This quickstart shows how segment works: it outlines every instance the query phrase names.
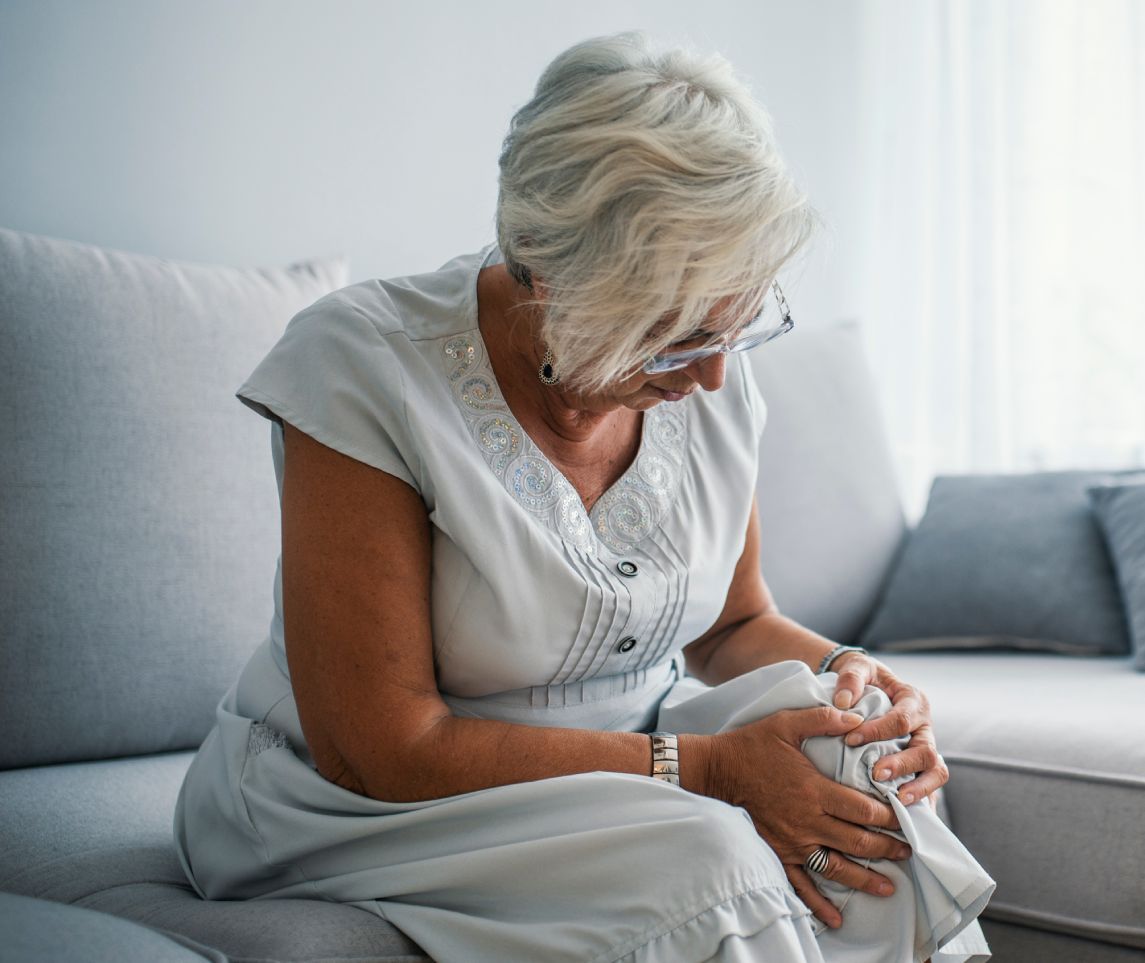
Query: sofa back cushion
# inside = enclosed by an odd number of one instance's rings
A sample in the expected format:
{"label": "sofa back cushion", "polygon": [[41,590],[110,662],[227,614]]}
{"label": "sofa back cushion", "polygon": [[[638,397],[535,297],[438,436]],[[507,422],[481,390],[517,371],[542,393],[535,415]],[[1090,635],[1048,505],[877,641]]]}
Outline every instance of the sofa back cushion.
{"label": "sofa back cushion", "polygon": [[268,456],[269,431],[234,402],[234,389],[275,342],[291,315],[347,280],[341,258],[315,260],[279,269],[242,269],[172,261],[0,229],[0,596],[0,768],[163,751],[196,746],[211,727],[214,707],[269,626],[279,533],[278,498]]}
{"label": "sofa back cushion", "polygon": [[757,489],[762,534],[761,569],[781,612],[838,642],[854,642],[875,605],[881,587],[905,535],[905,517],[873,376],[862,348],[861,329],[856,321],[842,321],[818,327],[801,327],[751,354],[757,382],[767,404],[767,421],[761,438],[760,471]]}

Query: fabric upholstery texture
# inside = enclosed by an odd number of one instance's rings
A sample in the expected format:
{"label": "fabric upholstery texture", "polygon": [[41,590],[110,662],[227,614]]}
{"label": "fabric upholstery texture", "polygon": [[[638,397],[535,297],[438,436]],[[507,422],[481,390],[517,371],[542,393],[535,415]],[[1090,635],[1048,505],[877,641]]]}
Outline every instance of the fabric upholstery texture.
{"label": "fabric upholstery texture", "polygon": [[0,229],[0,503],[0,768],[187,748],[196,745],[210,728],[214,706],[265,632],[271,615],[271,577],[278,546],[278,499],[266,465],[267,432],[234,404],[233,387],[268,349],[292,314],[345,281],[345,266],[339,258],[312,260],[282,269],[243,269],[173,261]]}
{"label": "fabric upholstery texture", "polygon": [[1134,667],[1139,671],[1145,671],[1145,484],[1139,483],[1130,485],[1089,487],[1087,491],[1104,534],[1117,574],[1135,657]]}
{"label": "fabric upholstery texture", "polygon": [[[179,785],[194,754],[183,752],[153,756],[12,770],[0,774],[0,890],[104,911],[225,952],[231,960],[332,961],[351,960],[422,961],[427,959],[416,945],[379,916],[356,907],[322,900],[204,901],[196,895],[184,875],[172,845],[172,816]],[[0,918],[0,929],[7,935],[6,923]]]}
{"label": "fabric upholstery texture", "polygon": [[941,476],[935,479],[924,516],[908,538],[892,572],[877,611],[862,634],[862,644],[871,648],[904,651],[944,648],[972,649],[999,648],[1049,651],[1075,655],[1118,654],[1129,652],[1126,622],[1112,564],[1086,495],[1086,487],[1111,478],[1136,477],[1136,473],[1064,471],[1025,474]]}
{"label": "fabric upholstery texture", "polygon": [[0,957],[7,963],[42,963],[75,959],[76,948],[82,946],[84,963],[201,963],[205,960],[215,963],[227,963],[221,953],[208,948],[194,945],[191,941],[176,941],[152,929],[87,909],[0,892],[0,930],[4,934]]}
{"label": "fabric upholstery texture", "polygon": [[762,572],[782,613],[839,642],[854,642],[870,614],[905,533],[905,519],[872,374],[863,351],[860,325],[846,321],[817,327],[797,327],[791,334],[750,353],[757,383],[768,407],[768,422],[761,439],[757,493],[762,535],[761,558]]}
{"label": "fabric upholstery texture", "polygon": [[1024,963],[1028,961],[1032,963],[1140,963],[1142,956],[1141,951],[1133,948],[1055,933],[983,917],[982,927],[993,952],[992,963]]}
{"label": "fabric upholstery texture", "polygon": [[1141,676],[1131,671],[1129,657],[1073,658],[1059,654],[990,652],[975,653],[879,653],[879,657],[902,679],[922,689],[931,703],[936,743],[952,773],[945,792],[956,834],[998,884],[984,917],[1145,950],[1145,919],[1141,910],[1145,887],[1145,838],[1139,829],[1145,806],[1145,741],[1141,737]]}

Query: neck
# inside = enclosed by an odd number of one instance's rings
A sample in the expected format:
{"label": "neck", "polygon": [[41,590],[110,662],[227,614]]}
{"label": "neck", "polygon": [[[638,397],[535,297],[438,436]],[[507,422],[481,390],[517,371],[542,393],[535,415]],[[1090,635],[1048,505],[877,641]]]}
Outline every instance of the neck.
{"label": "neck", "polygon": [[[574,448],[594,438],[602,427],[611,423],[618,405],[606,399],[569,392],[560,382],[550,386],[540,381],[539,372],[545,349],[537,334],[540,327],[540,308],[526,304],[531,296],[529,291],[515,281],[502,263],[482,270],[478,284],[478,323],[503,394],[517,418],[525,423],[540,421],[552,436]],[[560,358],[554,360],[555,374],[560,375]]]}

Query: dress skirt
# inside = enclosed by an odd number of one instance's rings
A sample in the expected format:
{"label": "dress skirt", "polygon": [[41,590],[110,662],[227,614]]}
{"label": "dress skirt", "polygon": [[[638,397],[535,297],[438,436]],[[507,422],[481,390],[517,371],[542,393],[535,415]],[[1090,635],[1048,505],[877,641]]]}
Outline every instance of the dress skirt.
{"label": "dress skirt", "polygon": [[[414,803],[392,803],[360,796],[325,780],[296,748],[300,734],[268,713],[242,713],[237,683],[218,706],[216,725],[201,747],[180,790],[175,819],[176,845],[186,873],[200,895],[208,899],[315,898],[354,904],[391,922],[440,963],[614,963],[698,963],[709,960],[789,963],[941,963],[988,960],[990,952],[976,919],[995,885],[925,800],[904,808],[892,791],[901,781],[873,781],[874,761],[905,746],[906,737],[851,749],[838,736],[808,739],[802,749],[825,775],[890,801],[913,852],[911,859],[863,861],[895,882],[895,895],[879,898],[814,876],[822,892],[839,907],[845,923],[836,931],[817,921],[793,890],[775,853],[758,834],[746,810],[640,775],[597,771],[514,784]],[[676,673],[654,716],[656,729],[710,734],[735,728],[780,710],[830,704],[836,674],[817,676],[803,663],[790,661],[760,668],[714,688]],[[853,711],[868,717],[886,712],[890,700],[870,686]]]}

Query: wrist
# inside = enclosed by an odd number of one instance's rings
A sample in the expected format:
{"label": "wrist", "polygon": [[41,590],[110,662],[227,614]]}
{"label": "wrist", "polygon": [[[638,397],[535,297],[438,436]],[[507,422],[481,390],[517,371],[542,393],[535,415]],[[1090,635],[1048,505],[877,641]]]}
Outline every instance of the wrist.
{"label": "wrist", "polygon": [[858,646],[852,646],[837,644],[823,656],[816,669],[816,675],[831,671],[837,671],[848,658],[860,654],[865,656],[869,653],[863,648]]}
{"label": "wrist", "polygon": [[714,737],[706,734],[682,733],[677,735],[679,753],[679,773],[680,787],[696,794],[709,795],[708,789],[711,783],[711,768]]}

